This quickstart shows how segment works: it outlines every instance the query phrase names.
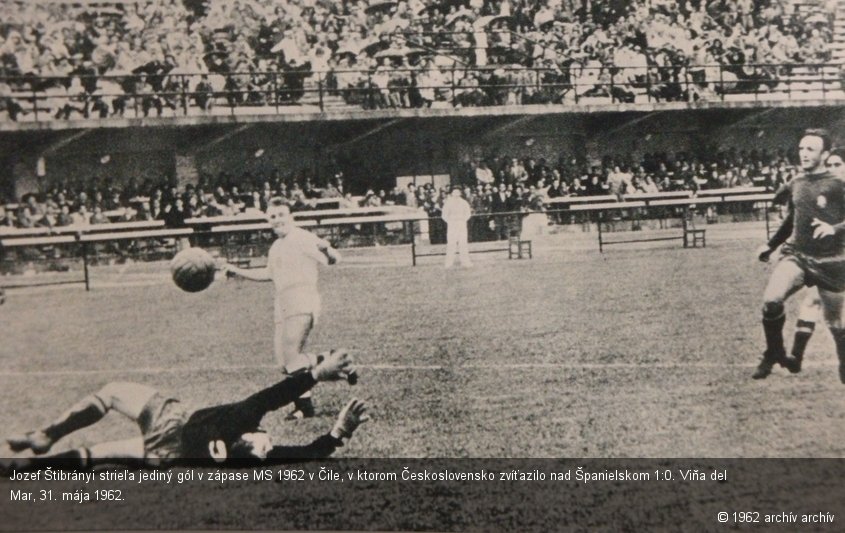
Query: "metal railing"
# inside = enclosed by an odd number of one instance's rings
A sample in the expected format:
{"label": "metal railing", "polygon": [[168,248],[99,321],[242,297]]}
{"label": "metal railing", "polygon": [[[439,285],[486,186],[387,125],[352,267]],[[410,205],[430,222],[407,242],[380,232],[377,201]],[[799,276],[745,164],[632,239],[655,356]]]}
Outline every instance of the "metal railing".
{"label": "metal railing", "polygon": [[324,112],[331,109],[366,109],[448,107],[471,107],[542,104],[612,104],[657,102],[835,100],[845,99],[842,85],[843,75],[838,64],[777,64],[613,67],[603,66],[508,67],[504,66],[428,68],[380,68],[373,70],[352,70],[265,72],[244,72],[224,74],[145,74],[90,76],[62,77],[0,77],[0,82],[12,89],[0,98],[7,120],[49,121],[58,119],[201,115],[306,112]]}

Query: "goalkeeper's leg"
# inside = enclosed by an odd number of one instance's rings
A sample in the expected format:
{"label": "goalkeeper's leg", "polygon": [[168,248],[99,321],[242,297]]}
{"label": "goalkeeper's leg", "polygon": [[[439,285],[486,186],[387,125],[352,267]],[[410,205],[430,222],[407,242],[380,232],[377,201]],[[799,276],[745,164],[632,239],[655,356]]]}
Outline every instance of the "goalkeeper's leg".
{"label": "goalkeeper's leg", "polygon": [[75,431],[94,424],[105,416],[108,411],[114,410],[137,422],[144,407],[157,391],[151,387],[133,383],[113,382],[106,385],[97,392],[83,398],[50,424],[41,429],[7,438],[7,442],[12,452],[19,452],[28,449],[37,454],[45,454],[53,444],[65,436]]}
{"label": "goalkeeper's leg", "polygon": [[136,464],[145,458],[144,442],[142,436],[129,439],[99,443],[88,447],[81,447],[47,455],[15,458],[3,461],[2,467],[8,470],[27,471],[42,469],[48,466],[66,469],[85,469],[93,466],[100,462],[106,461],[110,463],[117,462]]}

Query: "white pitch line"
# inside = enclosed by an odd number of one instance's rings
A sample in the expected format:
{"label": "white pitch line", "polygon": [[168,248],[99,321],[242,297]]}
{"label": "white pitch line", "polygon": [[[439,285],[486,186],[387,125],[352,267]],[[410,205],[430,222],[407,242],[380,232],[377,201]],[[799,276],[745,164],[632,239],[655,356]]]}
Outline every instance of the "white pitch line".
{"label": "white pitch line", "polygon": [[[197,367],[158,367],[115,369],[58,370],[8,371],[0,371],[0,377],[33,376],[94,375],[102,375],[126,373],[157,374],[188,372],[201,372],[212,371],[219,372],[261,370],[280,370],[277,365],[253,365],[251,366],[226,366],[201,368]],[[445,367],[437,365],[402,365],[398,366],[384,365],[356,365],[357,369],[380,370],[440,370]]]}
{"label": "white pitch line", "polygon": [[[504,364],[500,365],[480,364],[471,364],[450,366],[440,365],[356,365],[357,369],[385,371],[492,370],[571,369],[575,370],[586,369],[664,369],[668,370],[694,368],[710,369],[731,368],[755,368],[757,364],[717,363],[660,363],[656,364],[642,363],[611,363],[607,364],[593,363],[527,363],[523,364]],[[253,365],[251,366],[225,366],[201,368],[195,367],[158,367],[106,369],[67,370],[0,371],[0,377],[98,375],[121,374],[129,373],[156,374],[217,371],[222,372],[258,370],[279,370],[277,365]],[[833,363],[805,363],[804,368],[818,368],[835,366]]]}

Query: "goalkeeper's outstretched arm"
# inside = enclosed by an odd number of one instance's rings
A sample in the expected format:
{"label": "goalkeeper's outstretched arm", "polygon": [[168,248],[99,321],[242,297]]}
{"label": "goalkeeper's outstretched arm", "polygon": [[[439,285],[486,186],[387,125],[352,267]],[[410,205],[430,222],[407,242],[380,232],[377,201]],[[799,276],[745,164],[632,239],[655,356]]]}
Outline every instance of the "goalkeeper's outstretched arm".
{"label": "goalkeeper's outstretched arm", "polygon": [[312,442],[303,446],[275,446],[268,454],[266,458],[277,461],[293,461],[305,459],[316,459],[328,457],[338,448],[343,446],[344,442],[349,439],[357,428],[369,419],[365,413],[366,407],[363,401],[356,399],[352,399],[341,412],[331,430],[327,433],[322,435]]}

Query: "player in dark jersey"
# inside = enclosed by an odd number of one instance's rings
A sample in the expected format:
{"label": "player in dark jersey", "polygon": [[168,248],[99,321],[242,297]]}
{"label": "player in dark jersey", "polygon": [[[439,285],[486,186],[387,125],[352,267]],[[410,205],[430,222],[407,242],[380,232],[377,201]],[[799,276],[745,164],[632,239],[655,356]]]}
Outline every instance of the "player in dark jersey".
{"label": "player in dark jersey", "polygon": [[845,183],[826,170],[824,164],[830,154],[830,139],[826,130],[806,130],[799,144],[799,158],[804,175],[793,180],[776,196],[788,199],[793,225],[791,235],[782,248],[782,257],[774,269],[764,292],[763,323],[767,347],[762,360],[752,378],[765,380],[776,363],[788,368],[792,363],[786,354],[782,332],[785,320],[784,305],[786,299],[804,286],[818,286],[825,320],[835,340],[840,363],[840,379],[845,384],[845,329],[842,322],[843,293],[845,286]]}
{"label": "player in dark jersey", "polygon": [[[793,341],[790,351],[790,355],[784,362],[787,369],[792,373],[800,373],[805,350],[814,332],[816,323],[821,317],[822,304],[817,287],[809,287],[798,310]],[[781,226],[765,245],[758,252],[758,258],[763,262],[768,262],[771,255],[778,247],[787,241],[793,230],[793,215],[789,214],[783,221]],[[845,149],[837,148],[832,150],[826,161],[827,170],[841,180],[845,180]]]}
{"label": "player in dark jersey", "polygon": [[[141,461],[152,466],[167,466],[178,460],[196,460],[211,459],[219,463],[231,459],[286,459],[327,457],[367,419],[363,402],[353,398],[344,408],[330,431],[305,446],[273,447],[266,432],[260,429],[261,419],[268,413],[289,404],[313,387],[317,382],[343,380],[354,370],[350,356],[345,351],[333,351],[314,359],[312,366],[289,375],[285,379],[238,402],[191,411],[187,410],[179,400],[162,395],[155,388],[133,383],[110,383],[97,392],[83,399],[45,428],[6,439],[10,450],[16,452],[31,450],[37,457],[19,460],[6,467],[23,469],[57,461],[64,465],[84,467],[103,462],[120,461]],[[101,443],[44,457],[55,442],[75,431],[96,423],[111,410],[117,411],[138,423],[143,436],[125,440]]]}

